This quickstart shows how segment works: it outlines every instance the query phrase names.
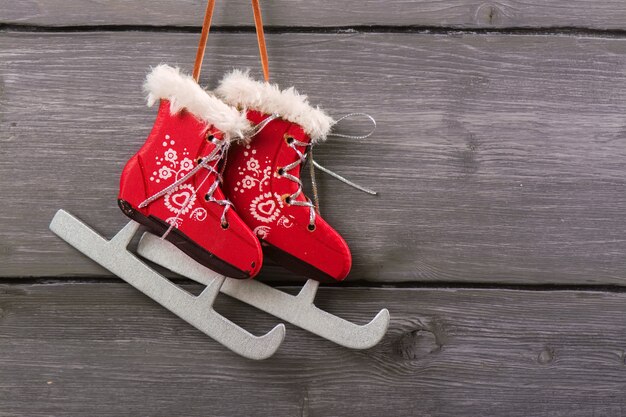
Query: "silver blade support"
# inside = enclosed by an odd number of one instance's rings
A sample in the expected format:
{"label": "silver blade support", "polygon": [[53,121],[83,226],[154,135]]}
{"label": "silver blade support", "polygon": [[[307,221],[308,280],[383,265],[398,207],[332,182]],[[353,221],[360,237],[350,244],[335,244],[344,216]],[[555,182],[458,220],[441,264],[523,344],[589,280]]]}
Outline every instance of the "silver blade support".
{"label": "silver blade support", "polygon": [[[50,225],[50,229],[68,243],[179,317],[192,325],[210,337],[236,353],[247,358],[260,360],[270,357],[277,351],[285,336],[285,327],[281,322],[265,335],[258,337],[243,329],[216,312],[212,306],[225,277],[216,278],[206,283],[206,287],[199,296],[194,296],[171,282],[144,263],[126,248],[140,226],[137,222],[131,221],[109,241],[104,238],[79,220],[64,210],[58,210]],[[184,268],[194,274],[198,274],[207,269],[193,261],[183,260],[186,264]],[[174,270],[179,268],[175,265],[171,265]]]}
{"label": "silver blade support", "polygon": [[[238,280],[226,278],[220,291],[234,298],[251,305],[278,318],[345,347],[356,349],[367,349],[377,344],[386,333],[390,319],[390,315],[387,309],[381,310],[370,323],[360,326],[323,311],[313,304],[319,282],[312,280],[308,280],[297,296],[293,296],[254,280]],[[206,268],[198,268],[198,264],[172,244],[149,233],[144,233],[138,245],[138,254],[145,258],[174,272],[205,285],[209,285],[216,280],[224,279],[223,276]]]}

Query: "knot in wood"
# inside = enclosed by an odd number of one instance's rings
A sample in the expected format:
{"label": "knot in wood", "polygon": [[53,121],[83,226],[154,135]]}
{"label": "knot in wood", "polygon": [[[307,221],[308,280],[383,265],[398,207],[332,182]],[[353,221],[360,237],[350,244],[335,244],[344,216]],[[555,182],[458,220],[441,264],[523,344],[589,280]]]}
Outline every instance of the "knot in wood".
{"label": "knot in wood", "polygon": [[549,364],[553,362],[555,357],[555,352],[553,348],[549,347],[545,347],[539,354],[537,358],[538,363],[544,365]]}
{"label": "knot in wood", "polygon": [[429,330],[423,329],[418,329],[402,334],[399,338],[396,345],[396,352],[404,358],[410,360],[421,359],[433,353],[438,352],[441,348],[434,333]]}
{"label": "knot in wood", "polygon": [[500,23],[502,13],[497,6],[489,3],[484,3],[478,7],[475,16],[476,23],[489,26],[496,25]]}

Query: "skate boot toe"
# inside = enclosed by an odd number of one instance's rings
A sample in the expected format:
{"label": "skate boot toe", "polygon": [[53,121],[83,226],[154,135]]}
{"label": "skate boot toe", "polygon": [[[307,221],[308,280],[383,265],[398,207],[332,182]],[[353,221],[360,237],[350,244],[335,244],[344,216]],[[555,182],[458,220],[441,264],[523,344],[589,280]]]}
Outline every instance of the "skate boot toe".
{"label": "skate boot toe", "polygon": [[[216,272],[227,277],[237,279],[249,279],[257,275],[262,266],[262,250],[258,241],[245,226],[241,227],[241,220],[229,215],[229,227],[212,231],[217,238],[209,240],[210,245],[202,245],[203,240],[196,236],[198,228],[171,228],[167,222],[152,214],[147,214],[136,208],[123,199],[119,199],[118,203],[124,214],[146,227],[148,231],[158,236],[163,236],[190,257],[199,263]],[[221,240],[228,241],[228,245],[220,244]]]}
{"label": "skate boot toe", "polygon": [[309,230],[308,225],[296,225],[290,229],[288,234],[276,239],[269,235],[267,240],[262,241],[263,250],[265,255],[290,270],[309,278],[325,283],[332,283],[344,280],[351,269],[352,259],[348,245],[340,235],[322,219],[318,217],[315,230]]}

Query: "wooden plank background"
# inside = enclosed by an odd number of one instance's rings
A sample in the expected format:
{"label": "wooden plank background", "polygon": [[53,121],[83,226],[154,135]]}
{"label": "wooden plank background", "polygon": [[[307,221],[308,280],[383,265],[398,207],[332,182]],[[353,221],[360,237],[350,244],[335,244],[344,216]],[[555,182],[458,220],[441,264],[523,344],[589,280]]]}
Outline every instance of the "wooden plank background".
{"label": "wooden plank background", "polygon": [[[391,329],[381,345],[364,352],[349,351],[288,325],[286,341],[274,357],[259,363],[237,357],[168,313],[125,284],[8,285],[0,287],[0,302],[3,312],[0,324],[0,415],[7,416],[220,416],[473,416],[560,416],[564,417],[621,416],[626,408],[623,392],[625,379],[626,297],[625,293],[406,289],[322,289],[317,303],[336,314],[363,323],[372,318],[371,312],[385,305],[394,313]],[[272,328],[276,320],[224,298],[217,307],[257,335]]]}
{"label": "wooden plank background", "polygon": [[[626,63],[626,42],[621,39],[492,35],[435,36],[424,34],[284,34],[268,36],[274,79],[286,85],[296,84],[334,116],[363,110],[376,116],[379,128],[374,137],[365,141],[332,140],[315,150],[320,162],[382,193],[374,199],[320,174],[323,214],[343,233],[353,249],[355,265],[350,279],[374,281],[440,281],[534,283],[619,284],[626,282],[625,195],[624,191],[626,82],[620,75]],[[127,159],[143,144],[156,112],[145,107],[141,84],[150,66],[166,61],[190,68],[194,53],[196,34],[98,33],[43,34],[7,33],[0,41],[0,69],[4,78],[2,144],[6,157],[0,168],[2,178],[12,178],[0,184],[7,217],[1,230],[0,276],[98,276],[106,273],[48,232],[47,226],[56,209],[64,207],[110,236],[126,221],[116,206],[119,173]],[[215,86],[221,74],[234,66],[258,68],[253,34],[214,34],[205,65],[204,83]],[[273,278],[285,275],[271,268],[267,274]],[[354,132],[369,130],[367,125],[353,127]]]}
{"label": "wooden plank background", "polygon": [[[338,26],[382,26],[440,28],[576,28],[623,30],[626,19],[626,4],[620,0],[513,0],[495,1],[473,0],[391,0],[387,1],[367,0],[360,1],[350,0],[337,2],[316,0],[302,1],[274,0],[263,3],[264,20],[267,26],[323,28]],[[137,0],[132,2],[121,0],[104,1],[84,0],[30,0],[24,1],[0,0],[0,7],[6,24],[30,25],[56,27],[65,26],[89,26],[136,25],[182,27],[194,27],[200,24],[200,17],[205,3],[200,0],[169,1],[165,0]],[[247,1],[225,1],[216,3],[214,24],[218,27],[229,26],[251,26],[253,22],[252,12]]]}
{"label": "wooden plank background", "polygon": [[[141,145],[152,123],[155,109],[145,108],[141,84],[150,66],[165,62],[191,69],[204,1],[0,0],[0,377],[0,416],[236,415],[361,416],[623,416],[626,412],[626,355],[626,214],[626,4],[620,0],[484,1],[468,0],[263,2],[273,80],[283,85],[294,85],[334,116],[365,110],[379,121],[376,135],[365,141],[332,140],[315,149],[319,162],[382,193],[374,199],[320,174],[323,214],[348,240],[355,258],[349,285],[321,289],[316,304],[356,323],[365,323],[382,307],[391,309],[391,330],[378,347],[365,351],[349,351],[288,325],[286,341],[274,358],[258,363],[235,356],[86,259],[51,234],[46,227],[57,208],[66,208],[109,237],[126,222],[115,203],[119,173],[127,158]],[[212,87],[230,67],[248,67],[259,76],[256,45],[248,2],[218,2],[202,82]],[[256,334],[269,330],[278,320],[221,295],[217,310]],[[261,278],[275,282],[300,280],[269,264]],[[356,134],[367,127],[352,123],[345,128]]]}

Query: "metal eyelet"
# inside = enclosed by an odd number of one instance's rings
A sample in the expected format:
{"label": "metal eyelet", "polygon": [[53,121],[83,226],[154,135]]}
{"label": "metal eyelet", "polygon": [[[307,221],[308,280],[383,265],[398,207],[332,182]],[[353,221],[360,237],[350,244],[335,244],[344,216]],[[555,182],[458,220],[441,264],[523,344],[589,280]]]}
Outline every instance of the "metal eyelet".
{"label": "metal eyelet", "polygon": [[285,174],[284,167],[283,169],[282,167],[277,170],[277,175],[281,176],[281,177]]}
{"label": "metal eyelet", "polygon": [[208,202],[209,200],[210,202],[210,198],[209,194],[205,194],[204,199],[204,200]]}
{"label": "metal eyelet", "polygon": [[208,134],[206,137],[206,141],[211,143],[215,143],[215,136],[212,134]]}
{"label": "metal eyelet", "polygon": [[291,196],[288,194],[283,194],[281,197],[281,198],[287,205],[291,205]]}
{"label": "metal eyelet", "polygon": [[315,231],[316,229],[316,225],[314,224],[309,224],[307,227],[307,229],[311,232]]}
{"label": "metal eyelet", "polygon": [[221,227],[222,229],[227,230],[229,227],[229,223],[227,222],[223,222],[225,223],[221,223]]}
{"label": "metal eyelet", "polygon": [[290,145],[294,143],[295,139],[290,135],[286,133],[284,136],[284,138],[287,144]]}
{"label": "metal eyelet", "polygon": [[204,158],[197,158],[196,161],[197,164],[200,165],[202,163],[203,159]]}

